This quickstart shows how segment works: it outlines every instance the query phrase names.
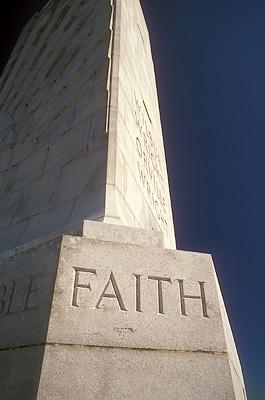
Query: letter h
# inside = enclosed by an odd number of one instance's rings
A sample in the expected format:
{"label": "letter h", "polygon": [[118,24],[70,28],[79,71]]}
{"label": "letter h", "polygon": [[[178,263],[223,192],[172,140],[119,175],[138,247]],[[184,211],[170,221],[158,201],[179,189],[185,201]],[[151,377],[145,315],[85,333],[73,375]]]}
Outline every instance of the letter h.
{"label": "letter h", "polygon": [[204,286],[205,282],[202,282],[198,281],[200,288],[201,296],[193,296],[184,294],[184,287],[183,282],[185,281],[178,279],[180,292],[180,297],[181,311],[182,315],[187,316],[186,310],[185,299],[200,299],[202,303],[202,307],[203,317],[208,318],[206,302],[205,291]]}

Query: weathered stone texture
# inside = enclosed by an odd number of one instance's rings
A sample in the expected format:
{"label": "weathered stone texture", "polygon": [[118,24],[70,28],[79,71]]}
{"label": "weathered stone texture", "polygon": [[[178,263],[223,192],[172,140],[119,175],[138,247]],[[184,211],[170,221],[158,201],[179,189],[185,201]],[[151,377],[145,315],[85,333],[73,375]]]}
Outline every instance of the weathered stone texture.
{"label": "weathered stone texture", "polygon": [[82,219],[88,219],[130,226],[164,231],[166,247],[175,248],[175,240],[161,127],[154,72],[148,33],[139,1],[82,0],[66,1],[50,0],[41,12],[33,17],[25,27],[20,37],[2,76],[0,102],[1,106],[0,179],[0,251],[4,251],[72,224]]}
{"label": "weathered stone texture", "polygon": [[0,396],[8,400],[51,399],[113,399],[198,400],[215,398],[219,400],[245,400],[243,377],[229,326],[223,321],[227,318],[210,255],[163,249],[159,233],[139,229],[89,221],[72,227],[72,232],[83,236],[53,236],[19,247],[16,253],[3,255],[0,265]]}
{"label": "weathered stone texture", "polygon": [[[175,248],[174,230],[173,226],[163,141],[155,78],[149,36],[139,1],[135,0],[122,1],[118,0],[116,11],[111,94],[111,98],[109,158],[112,163],[107,176],[107,194],[112,192],[112,197],[116,197],[116,216],[120,215],[122,220],[129,221],[129,225],[162,230],[165,234],[165,241],[166,247]],[[106,200],[107,216],[109,210],[113,209],[113,203],[108,201],[108,195]]]}
{"label": "weathered stone texture", "polygon": [[50,0],[40,13],[35,15],[24,28],[1,78],[0,205],[0,398],[7,400],[89,399],[156,400],[246,400],[243,376],[212,261],[210,255],[176,251],[169,190],[154,70],[148,33],[139,0]]}
{"label": "weathered stone texture", "polygon": [[110,65],[109,49],[111,45],[113,8],[108,0],[93,0],[85,2],[77,0],[68,2],[62,1],[50,1],[39,14],[35,15],[24,28],[1,79],[1,110],[0,209],[0,234],[1,250],[5,250],[71,224],[73,215],[80,219],[78,199],[83,196],[90,197],[84,212],[85,216],[95,219],[104,216],[105,181],[107,156],[106,124],[108,96],[107,84]]}

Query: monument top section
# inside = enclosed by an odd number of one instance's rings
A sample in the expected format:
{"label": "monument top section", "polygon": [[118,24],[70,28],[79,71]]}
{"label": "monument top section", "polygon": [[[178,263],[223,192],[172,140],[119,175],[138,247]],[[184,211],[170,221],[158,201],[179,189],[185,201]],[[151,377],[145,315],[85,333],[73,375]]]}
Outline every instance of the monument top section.
{"label": "monument top section", "polygon": [[1,124],[0,161],[0,251],[5,251],[85,219],[161,231],[164,232],[166,248],[176,248],[167,173],[153,63],[148,32],[139,0],[70,0],[50,0],[40,13],[34,15],[24,28],[3,73],[0,83]]}

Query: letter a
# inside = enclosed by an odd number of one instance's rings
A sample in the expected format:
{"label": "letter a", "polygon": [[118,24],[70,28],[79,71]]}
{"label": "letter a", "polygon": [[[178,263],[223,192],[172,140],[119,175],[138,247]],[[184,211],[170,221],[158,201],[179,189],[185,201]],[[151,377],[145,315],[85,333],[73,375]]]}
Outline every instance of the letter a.
{"label": "letter a", "polygon": [[[104,289],[96,306],[96,308],[100,309],[100,307],[99,306],[102,300],[102,298],[116,298],[118,302],[120,309],[124,311],[128,311],[127,310],[124,305],[119,289],[113,274],[113,272],[111,272],[110,277]],[[106,293],[107,290],[111,282],[113,289],[113,290],[115,294]]]}

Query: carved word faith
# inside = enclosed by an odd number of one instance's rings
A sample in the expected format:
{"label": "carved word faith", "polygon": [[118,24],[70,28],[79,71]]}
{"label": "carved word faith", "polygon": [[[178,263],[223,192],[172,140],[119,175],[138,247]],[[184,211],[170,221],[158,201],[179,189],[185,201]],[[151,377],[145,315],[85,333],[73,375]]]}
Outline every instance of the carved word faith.
{"label": "carved word faith", "polygon": [[42,271],[28,275],[26,279],[20,280],[13,280],[11,284],[4,283],[0,283],[0,316],[4,316],[16,314],[20,312],[26,312],[32,310],[37,309],[39,304],[36,298],[36,293],[38,289],[38,286],[42,277]]}
{"label": "carved word faith", "polygon": [[[177,279],[180,304],[180,314],[184,316],[188,316],[186,309],[186,304],[187,300],[193,300],[200,301],[201,305],[202,315],[205,318],[209,318],[207,310],[207,306],[205,290],[205,282],[201,281],[197,281],[198,285],[198,295],[190,295],[185,288],[185,282],[181,279]],[[98,295],[98,299],[92,308],[100,309],[102,300],[105,299],[114,299],[117,303],[121,311],[127,312],[128,310],[123,299],[122,295],[113,272],[111,271],[108,279]],[[87,279],[87,283],[82,283],[80,276],[82,274],[84,279],[83,273],[97,276],[97,271],[94,269],[89,269],[78,267],[73,267],[75,272],[72,299],[72,307],[79,307],[78,296],[79,291],[86,289],[87,290],[92,291],[91,284],[88,277]],[[172,285],[172,281],[170,277],[154,276],[148,276],[146,280],[155,282],[153,290],[156,290],[157,295],[158,311],[159,314],[165,314],[164,307],[164,285]],[[142,312],[142,276],[134,273],[135,289],[135,312]]]}

